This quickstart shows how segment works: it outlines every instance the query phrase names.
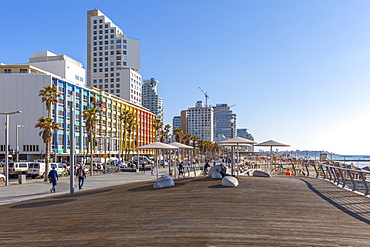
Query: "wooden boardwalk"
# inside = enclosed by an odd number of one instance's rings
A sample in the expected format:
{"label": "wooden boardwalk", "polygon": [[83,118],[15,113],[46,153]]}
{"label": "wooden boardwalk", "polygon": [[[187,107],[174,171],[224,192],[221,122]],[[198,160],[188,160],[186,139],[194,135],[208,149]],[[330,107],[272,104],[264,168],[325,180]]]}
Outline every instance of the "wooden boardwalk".
{"label": "wooden boardwalk", "polygon": [[208,178],[193,178],[176,180],[176,187],[154,190],[151,182],[134,183],[77,193],[73,196],[67,195],[57,196],[0,206],[1,221],[0,246],[370,246],[370,199],[339,188],[326,181],[302,177],[274,177],[270,178],[240,177],[238,188],[226,188],[221,186],[221,181]]}

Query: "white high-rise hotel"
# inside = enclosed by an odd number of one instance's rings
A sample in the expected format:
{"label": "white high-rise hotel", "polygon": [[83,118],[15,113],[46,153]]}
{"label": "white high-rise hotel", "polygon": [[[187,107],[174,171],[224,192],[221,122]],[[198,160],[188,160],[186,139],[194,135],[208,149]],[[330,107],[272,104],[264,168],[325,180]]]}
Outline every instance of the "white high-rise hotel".
{"label": "white high-rise hotel", "polygon": [[106,16],[100,11],[96,9],[88,11],[87,16],[87,85],[92,86],[141,106],[142,100],[142,92],[141,86],[142,80],[141,75],[137,72],[140,68],[140,41],[136,39],[127,38],[121,29],[117,26]]}

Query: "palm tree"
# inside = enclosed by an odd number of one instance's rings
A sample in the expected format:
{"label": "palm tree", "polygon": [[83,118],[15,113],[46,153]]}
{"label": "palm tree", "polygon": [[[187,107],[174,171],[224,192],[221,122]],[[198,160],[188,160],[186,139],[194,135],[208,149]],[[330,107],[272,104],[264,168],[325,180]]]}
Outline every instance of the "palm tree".
{"label": "palm tree", "polygon": [[158,141],[160,141],[161,135],[161,131],[163,127],[163,123],[160,119],[156,119],[154,123],[153,121],[153,127],[155,131],[156,139]]}
{"label": "palm tree", "polygon": [[196,155],[196,151],[197,141],[200,139],[196,136],[192,135],[190,138],[191,142],[192,140],[193,148],[193,157],[195,160]]}
{"label": "palm tree", "polygon": [[[52,120],[52,106],[58,103],[58,98],[59,100],[60,95],[57,90],[57,87],[53,85],[49,85],[44,87],[44,89],[39,91],[39,95],[37,96],[42,96],[41,101],[45,103],[46,109],[48,112],[48,118]],[[51,147],[52,137],[50,139],[46,139],[50,141],[49,142],[45,142],[46,148],[44,148],[50,152],[45,152],[45,156],[49,156],[45,158],[46,167],[45,170],[45,174],[48,174],[49,170],[49,166],[50,158]],[[44,176],[44,181],[47,181],[47,176]],[[40,116],[39,121],[41,118]]]}
{"label": "palm tree", "polygon": [[131,112],[129,113],[127,118],[126,125],[125,127],[128,135],[128,144],[126,148],[126,159],[129,158],[127,157],[130,150],[130,149],[134,149],[132,147],[132,133],[136,127],[136,122],[135,117],[133,112]]}
{"label": "palm tree", "polygon": [[59,130],[59,123],[55,123],[52,118],[46,117],[39,117],[38,122],[35,126],[36,128],[40,128],[41,130],[38,134],[42,137],[43,141],[46,145],[45,157],[46,169],[45,167],[44,181],[47,181],[49,170],[50,157],[51,145],[50,145],[53,138],[53,130],[54,132]]}
{"label": "palm tree", "polygon": [[90,138],[89,140],[90,142],[90,152],[91,156],[90,161],[90,175],[93,176],[93,153],[95,140],[95,136],[97,121],[98,121],[97,116],[98,111],[97,110],[95,107],[91,107],[90,109],[84,111],[83,113],[83,117],[86,122],[85,124],[86,128],[86,132],[87,131]]}
{"label": "palm tree", "polygon": [[120,121],[122,121],[122,132],[123,130],[122,137],[122,144],[120,150],[121,148],[121,153],[122,161],[126,160],[125,159],[125,157],[124,153],[126,149],[127,143],[126,135],[127,133],[127,128],[126,126],[129,119],[130,118],[132,117],[129,115],[133,113],[129,110],[123,110],[119,117]]}
{"label": "palm tree", "polygon": [[182,139],[184,135],[183,130],[180,128],[176,128],[173,132],[176,136],[176,142],[180,142]]}

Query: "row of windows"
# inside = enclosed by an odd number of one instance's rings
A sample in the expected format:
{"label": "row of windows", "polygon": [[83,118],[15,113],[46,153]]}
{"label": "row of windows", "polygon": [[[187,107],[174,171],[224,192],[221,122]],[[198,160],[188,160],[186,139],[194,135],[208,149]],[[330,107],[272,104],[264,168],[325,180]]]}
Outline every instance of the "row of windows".
{"label": "row of windows", "polygon": [[[110,55],[127,55],[127,51],[122,51],[122,54],[121,51],[116,51],[116,54],[114,51],[110,51]],[[103,52],[98,52],[100,53],[94,52],[93,55],[94,57],[98,56],[98,53],[100,57],[99,60],[100,61],[103,61],[101,60],[100,60],[101,58],[102,55],[103,57]],[[105,51],[107,52],[104,52],[104,55],[107,56],[109,55],[109,52]]]}
{"label": "row of windows", "polygon": [[[122,43],[127,44],[127,40],[125,40],[117,39],[116,42],[116,44],[120,44]],[[103,42],[103,41],[98,41],[100,42],[95,41],[94,40],[93,45],[96,46],[99,44],[99,45],[103,45]],[[112,40],[109,42],[107,39],[105,42],[104,40],[104,45],[105,43],[106,45],[110,43],[111,44],[114,44],[115,43],[114,40]]]}
{"label": "row of windows", "polygon": [[83,82],[83,78],[77,75],[75,75],[75,79],[80,81]]}
{"label": "row of windows", "polygon": [[[112,49],[110,50],[117,49],[125,49],[125,50],[127,49],[127,45],[115,45],[117,46],[112,45],[110,46],[104,46],[104,50]],[[103,46],[98,46],[100,47],[95,46],[94,48],[93,46],[93,51],[94,51],[101,50],[99,51],[103,50]],[[120,51],[119,52],[120,54]]]}

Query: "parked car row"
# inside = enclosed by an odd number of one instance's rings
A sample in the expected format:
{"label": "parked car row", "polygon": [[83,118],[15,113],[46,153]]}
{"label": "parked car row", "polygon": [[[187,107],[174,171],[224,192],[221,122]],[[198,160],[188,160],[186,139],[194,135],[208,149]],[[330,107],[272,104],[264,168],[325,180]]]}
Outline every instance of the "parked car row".
{"label": "parked car row", "polygon": [[[40,177],[44,177],[45,175],[46,168],[46,164],[42,162],[9,162],[8,165],[9,177],[15,177],[22,174],[30,176],[33,178]],[[51,170],[54,166],[60,175],[65,171],[67,167],[65,163],[50,163],[49,166],[49,170]]]}

